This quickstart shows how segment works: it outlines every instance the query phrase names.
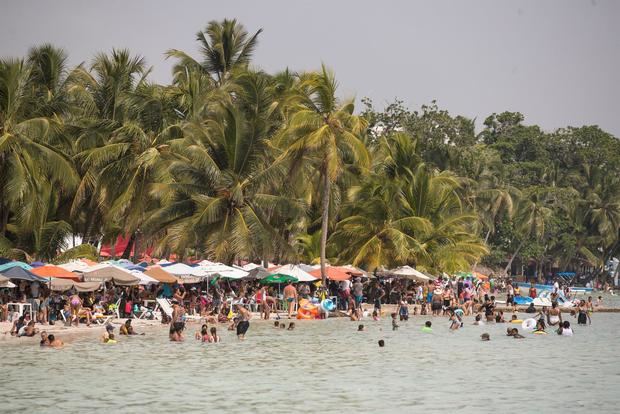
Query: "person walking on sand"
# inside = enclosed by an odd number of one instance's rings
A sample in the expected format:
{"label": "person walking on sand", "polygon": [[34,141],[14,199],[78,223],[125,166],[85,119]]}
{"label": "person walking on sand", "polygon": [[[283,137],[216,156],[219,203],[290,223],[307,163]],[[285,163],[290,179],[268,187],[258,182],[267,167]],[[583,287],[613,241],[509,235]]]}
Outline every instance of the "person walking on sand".
{"label": "person walking on sand", "polygon": [[298,299],[298,295],[297,290],[290,281],[284,289],[284,299],[287,303],[288,311],[288,318],[291,319],[293,310]]}

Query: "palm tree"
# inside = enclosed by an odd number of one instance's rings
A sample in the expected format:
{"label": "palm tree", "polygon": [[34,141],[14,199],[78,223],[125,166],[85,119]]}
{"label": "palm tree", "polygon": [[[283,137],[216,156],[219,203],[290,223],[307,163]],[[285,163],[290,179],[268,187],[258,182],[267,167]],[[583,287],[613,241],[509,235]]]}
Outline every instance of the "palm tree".
{"label": "palm tree", "polygon": [[292,109],[293,113],[284,136],[285,153],[294,163],[307,162],[306,156],[313,157],[313,163],[317,169],[320,181],[321,197],[321,253],[320,257],[322,278],[326,281],[326,249],[329,226],[330,197],[333,184],[341,177],[346,162],[352,162],[362,169],[369,167],[370,162],[368,152],[360,138],[365,132],[367,125],[366,119],[353,115],[354,106],[352,102],[346,102],[341,105],[336,97],[337,84],[333,74],[323,65],[321,72],[302,75],[298,91],[297,101]]}
{"label": "palm tree", "polygon": [[521,240],[517,248],[509,260],[504,270],[504,274],[507,275],[515,258],[521,250],[527,240],[533,239],[539,239],[543,237],[545,230],[545,224],[549,219],[552,213],[551,209],[547,207],[542,194],[538,191],[534,191],[527,197],[522,198],[519,202],[515,219],[515,224],[520,235]]}
{"label": "palm tree", "polygon": [[241,72],[247,69],[249,62],[258,42],[258,37],[262,29],[250,36],[241,23],[237,23],[236,19],[231,20],[225,19],[221,22],[215,21],[209,22],[205,30],[198,32],[196,36],[200,46],[202,61],[199,62],[184,52],[174,49],[167,51],[168,57],[175,57],[178,61],[174,71],[178,73],[186,71],[197,71],[209,74],[217,86],[223,86],[229,79],[232,73],[236,71]]}
{"label": "palm tree", "polygon": [[264,74],[250,72],[239,76],[236,104],[221,101],[207,119],[191,119],[182,124],[184,139],[171,147],[178,152],[180,159],[171,163],[169,169],[172,180],[168,183],[163,183],[155,189],[162,195],[163,207],[148,221],[154,231],[167,229],[160,247],[180,251],[197,246],[204,246],[208,254],[220,261],[232,263],[236,257],[249,258],[259,257],[263,258],[277,247],[291,258],[295,255],[288,242],[281,237],[272,218],[277,217],[284,218],[303,214],[302,203],[287,197],[284,188],[280,189],[281,193],[274,193],[270,184],[278,175],[283,173],[282,169],[272,166],[268,141],[273,129],[269,79]]}

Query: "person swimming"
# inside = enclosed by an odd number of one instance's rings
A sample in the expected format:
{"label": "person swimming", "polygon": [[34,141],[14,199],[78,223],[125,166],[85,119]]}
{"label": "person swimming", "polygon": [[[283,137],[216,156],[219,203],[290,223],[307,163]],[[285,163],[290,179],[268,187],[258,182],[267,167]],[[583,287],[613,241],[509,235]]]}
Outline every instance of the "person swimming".
{"label": "person swimming", "polygon": [[115,339],[115,335],[112,333],[111,332],[105,340],[104,338],[104,343],[109,344],[115,344],[118,342]]}
{"label": "person swimming", "polygon": [[365,331],[365,326],[363,324],[359,324],[361,325],[358,325],[358,330],[356,331],[360,332]]}
{"label": "person swimming", "polygon": [[449,321],[451,322],[449,330],[457,330],[461,327],[462,323],[460,319],[456,313],[452,312],[451,313]]}
{"label": "person swimming", "polygon": [[425,333],[432,333],[432,322],[430,321],[426,321],[424,326],[422,327],[421,331]]}
{"label": "person swimming", "polygon": [[278,322],[280,321],[274,321],[274,327],[275,329],[279,328],[280,323]]}
{"label": "person swimming", "polygon": [[295,328],[295,324],[294,322],[290,322],[290,323],[287,329],[287,330],[291,331],[289,330],[294,330]]}
{"label": "person swimming", "polygon": [[536,323],[536,327],[534,331],[532,332],[535,334],[546,334],[545,329],[545,324],[543,319],[539,319]]}
{"label": "person swimming", "polygon": [[514,328],[512,329],[513,333],[511,336],[516,339],[521,339],[526,338],[523,335],[519,334],[518,329],[516,328]]}
{"label": "person swimming", "polygon": [[475,320],[473,324],[474,325],[484,325],[484,323],[480,314],[478,314],[475,316]]}
{"label": "person swimming", "polygon": [[209,342],[215,343],[219,343],[221,339],[220,338],[218,334],[217,336],[217,331],[216,327],[211,327],[210,330],[210,338]]}
{"label": "person swimming", "polygon": [[490,341],[490,334],[488,333],[483,333],[482,335],[481,333],[481,337],[480,335],[482,341]]}
{"label": "person swimming", "polygon": [[383,340],[379,340],[378,343],[379,347],[384,347],[385,345],[385,341]]}

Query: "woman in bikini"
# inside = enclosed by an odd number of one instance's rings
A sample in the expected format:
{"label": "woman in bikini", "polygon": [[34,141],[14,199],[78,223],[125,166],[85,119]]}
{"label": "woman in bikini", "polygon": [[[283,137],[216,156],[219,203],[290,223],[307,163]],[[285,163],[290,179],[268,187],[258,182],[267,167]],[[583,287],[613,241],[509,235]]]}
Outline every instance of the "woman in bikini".
{"label": "woman in bikini", "polygon": [[79,322],[79,315],[82,305],[83,302],[79,295],[78,295],[76,291],[71,297],[69,302],[71,311],[71,323],[75,322],[76,326],[78,326]]}

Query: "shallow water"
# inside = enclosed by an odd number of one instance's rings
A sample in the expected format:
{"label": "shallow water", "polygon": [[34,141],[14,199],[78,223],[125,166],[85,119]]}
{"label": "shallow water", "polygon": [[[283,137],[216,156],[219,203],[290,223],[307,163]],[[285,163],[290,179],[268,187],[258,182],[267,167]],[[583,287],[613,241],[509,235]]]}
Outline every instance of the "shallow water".
{"label": "shallow water", "polygon": [[[526,335],[526,339],[517,340],[504,336],[507,324],[473,326],[468,318],[464,328],[456,332],[449,332],[446,318],[433,318],[433,334],[421,334],[420,327],[428,317],[413,317],[393,333],[388,318],[379,322],[363,321],[368,331],[356,333],[358,323],[339,318],[326,321],[299,321],[295,331],[274,330],[271,323],[252,322],[246,342],[237,341],[232,332],[222,331],[223,344],[203,344],[191,338],[197,326],[190,326],[186,343],[169,343],[166,328],[158,328],[144,337],[123,338],[116,346],[96,343],[94,338],[78,338],[63,350],[41,349],[35,345],[3,346],[0,412],[18,412],[27,407],[30,412],[187,412],[214,410],[229,412],[345,411],[388,412],[509,412],[567,413],[572,412],[617,412],[620,365],[617,361],[620,314],[594,314],[592,326],[574,327],[575,337]],[[481,342],[479,336],[483,331],[491,334],[491,342]],[[377,339],[386,339],[386,348],[378,348]]]}

